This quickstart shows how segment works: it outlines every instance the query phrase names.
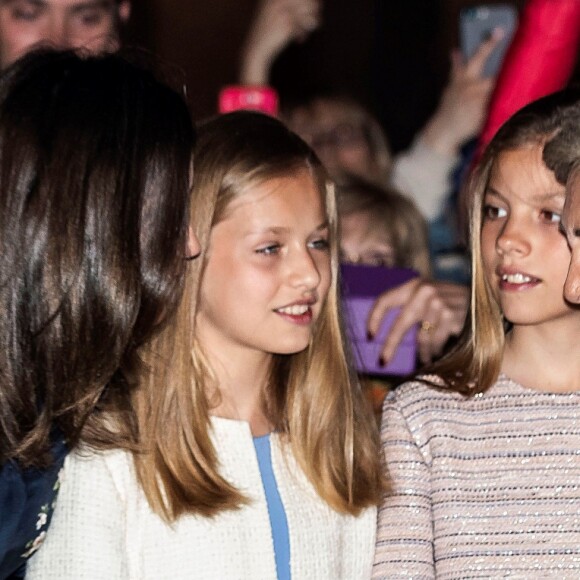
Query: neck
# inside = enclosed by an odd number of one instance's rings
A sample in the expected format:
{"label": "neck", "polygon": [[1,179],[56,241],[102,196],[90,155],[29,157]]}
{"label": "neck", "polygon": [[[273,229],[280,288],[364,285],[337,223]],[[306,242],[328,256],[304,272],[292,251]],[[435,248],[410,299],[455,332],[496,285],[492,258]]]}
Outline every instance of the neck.
{"label": "neck", "polygon": [[502,369],[510,378],[527,387],[537,390],[556,393],[561,392],[580,391],[580,358],[578,354],[578,340],[580,326],[577,319],[568,319],[552,325],[534,326],[515,326],[509,334],[506,339]]}
{"label": "neck", "polygon": [[268,382],[272,359],[272,354],[257,351],[253,351],[220,341],[218,346],[212,339],[206,340],[200,340],[215,377],[215,391],[207,392],[212,406],[211,414],[226,418],[248,422],[252,432],[256,437],[271,432],[272,426],[264,413],[263,394]]}

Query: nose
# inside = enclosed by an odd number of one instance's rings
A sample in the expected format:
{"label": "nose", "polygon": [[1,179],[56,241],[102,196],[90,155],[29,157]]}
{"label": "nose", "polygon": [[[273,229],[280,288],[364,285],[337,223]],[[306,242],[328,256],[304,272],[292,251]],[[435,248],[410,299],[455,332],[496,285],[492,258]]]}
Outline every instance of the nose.
{"label": "nose", "polygon": [[50,20],[47,31],[46,40],[52,46],[58,49],[68,49],[75,48],[73,35],[69,28],[67,20],[64,16],[56,15]]}
{"label": "nose", "polygon": [[572,256],[564,288],[564,294],[566,299],[570,302],[576,304],[580,304],[580,248],[575,248],[572,253]]}
{"label": "nose", "polygon": [[304,249],[296,252],[289,266],[289,278],[291,286],[298,288],[302,287],[305,291],[312,291],[317,288],[321,280],[321,274],[317,264],[308,250]]}
{"label": "nose", "polygon": [[531,247],[529,237],[526,233],[522,223],[509,220],[507,220],[502,229],[497,239],[496,244],[497,252],[501,255],[513,255],[520,256],[527,255],[530,251]]}

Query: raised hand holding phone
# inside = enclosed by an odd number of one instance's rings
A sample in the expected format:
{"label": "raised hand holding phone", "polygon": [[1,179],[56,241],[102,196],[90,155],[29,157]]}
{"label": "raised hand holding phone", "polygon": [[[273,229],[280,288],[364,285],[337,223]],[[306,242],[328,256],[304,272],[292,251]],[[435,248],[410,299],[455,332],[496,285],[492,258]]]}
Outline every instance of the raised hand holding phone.
{"label": "raised hand holding phone", "polygon": [[459,27],[461,50],[465,60],[471,59],[486,40],[500,33],[499,40],[490,53],[486,55],[482,73],[484,77],[495,77],[499,71],[504,57],[514,34],[517,23],[517,10],[510,4],[487,5],[484,4],[466,8],[460,11]]}

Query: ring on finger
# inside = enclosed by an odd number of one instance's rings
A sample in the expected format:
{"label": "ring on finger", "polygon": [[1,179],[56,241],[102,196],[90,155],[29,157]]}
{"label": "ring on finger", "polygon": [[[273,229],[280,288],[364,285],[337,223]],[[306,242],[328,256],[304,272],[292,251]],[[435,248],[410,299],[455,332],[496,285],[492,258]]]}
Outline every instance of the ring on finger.
{"label": "ring on finger", "polygon": [[424,332],[429,333],[435,329],[436,325],[426,320],[425,320],[423,321],[422,321],[420,326],[420,330]]}

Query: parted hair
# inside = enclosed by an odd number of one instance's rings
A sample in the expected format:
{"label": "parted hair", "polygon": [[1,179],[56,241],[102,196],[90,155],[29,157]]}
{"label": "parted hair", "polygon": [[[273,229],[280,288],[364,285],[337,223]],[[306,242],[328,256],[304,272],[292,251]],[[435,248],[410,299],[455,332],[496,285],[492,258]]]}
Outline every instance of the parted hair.
{"label": "parted hair", "polygon": [[[510,326],[503,318],[499,302],[484,274],[481,253],[481,235],[484,199],[493,166],[499,155],[506,151],[538,145],[544,146],[559,135],[572,111],[577,110],[580,99],[580,93],[576,90],[567,89],[547,96],[533,102],[518,111],[500,128],[487,147],[478,165],[472,174],[469,185],[470,213],[470,236],[472,279],[470,313],[456,347],[432,366],[422,371],[423,375],[437,375],[441,380],[434,382],[435,386],[448,388],[470,395],[485,391],[495,383],[500,372],[505,342],[505,335]],[[562,160],[570,158],[574,140],[560,139],[558,143],[558,150]]]}
{"label": "parted hair", "polygon": [[[195,174],[191,222],[203,248],[201,258],[192,264],[175,326],[167,328],[151,346],[148,360],[151,372],[134,398],[146,452],[134,454],[138,477],[152,508],[169,522],[187,512],[211,517],[223,510],[236,509],[249,501],[244,493],[227,482],[220,473],[216,452],[210,436],[211,401],[207,391],[215,376],[201,344],[195,340],[195,320],[200,284],[203,277],[211,228],[225,217],[230,202],[257,185],[277,177],[290,177],[297,171],[309,170],[324,200],[329,224],[332,259],[332,284],[308,348],[296,354],[274,356],[268,385],[263,395],[264,410],[322,499],[340,513],[358,514],[364,507],[380,503],[383,486],[379,458],[378,433],[356,377],[347,363],[348,356],[339,313],[336,207],[333,190],[320,163],[310,148],[276,119],[255,112],[239,111],[218,117],[198,126],[199,138],[195,153]],[[223,284],[235,284],[224,271]],[[160,384],[157,368],[166,382]]]}
{"label": "parted hair", "polygon": [[187,106],[181,95],[155,79],[154,74],[118,55],[82,57],[68,51],[45,50],[27,55],[5,71],[0,80],[0,462],[15,460],[25,467],[50,464],[51,437],[63,436],[72,449],[84,427],[89,440],[113,446],[119,443],[120,434],[112,432],[100,418],[100,409],[112,405],[127,420],[129,438],[136,436],[129,395],[138,364],[136,350],[156,332],[175,309],[182,290],[185,269],[183,259],[188,221],[190,168],[195,133]]}

